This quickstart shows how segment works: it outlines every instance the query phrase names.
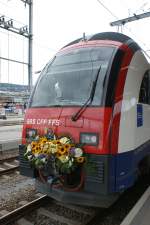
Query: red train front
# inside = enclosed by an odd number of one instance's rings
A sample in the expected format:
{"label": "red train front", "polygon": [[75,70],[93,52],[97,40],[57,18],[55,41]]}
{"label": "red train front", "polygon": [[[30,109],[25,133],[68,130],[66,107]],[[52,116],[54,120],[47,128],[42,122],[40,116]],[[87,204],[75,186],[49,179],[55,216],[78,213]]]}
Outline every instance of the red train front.
{"label": "red train front", "polygon": [[30,98],[24,121],[22,145],[20,145],[20,170],[23,175],[36,177],[36,186],[39,191],[46,194],[55,199],[69,203],[76,204],[107,207],[113,203],[118,197],[120,192],[131,186],[135,179],[131,179],[127,176],[120,180],[118,173],[117,155],[118,149],[119,131],[121,112],[121,105],[128,67],[135,52],[139,50],[138,45],[130,38],[122,34],[108,32],[94,35],[84,40],[82,38],[75,41],[62,48],[43,70]]}

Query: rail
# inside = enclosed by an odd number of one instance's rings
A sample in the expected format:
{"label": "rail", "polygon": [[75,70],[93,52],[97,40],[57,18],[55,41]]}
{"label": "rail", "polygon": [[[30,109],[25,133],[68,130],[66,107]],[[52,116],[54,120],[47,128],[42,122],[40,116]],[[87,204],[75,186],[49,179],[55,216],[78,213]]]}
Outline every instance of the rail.
{"label": "rail", "polygon": [[0,218],[0,225],[7,225],[12,223],[16,221],[23,216],[28,213],[31,212],[31,211],[36,209],[47,202],[50,199],[45,195],[41,197],[39,197],[39,198],[32,201],[27,204],[16,209],[5,215],[1,217]]}
{"label": "rail", "polygon": [[0,176],[13,172],[19,169],[19,166],[14,166],[14,167],[2,170],[0,170]]}
{"label": "rail", "polygon": [[[0,159],[0,176],[6,174],[13,172],[19,168],[19,163],[16,159],[16,156],[15,156],[8,158],[4,159]],[[14,163],[15,161],[15,165]],[[16,164],[17,162],[17,166]]]}

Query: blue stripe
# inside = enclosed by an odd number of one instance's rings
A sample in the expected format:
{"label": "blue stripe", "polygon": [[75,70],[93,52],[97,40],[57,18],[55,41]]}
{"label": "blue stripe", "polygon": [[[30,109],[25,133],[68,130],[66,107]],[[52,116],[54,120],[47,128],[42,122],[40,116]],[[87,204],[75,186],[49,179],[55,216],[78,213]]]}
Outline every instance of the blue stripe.
{"label": "blue stripe", "polygon": [[119,192],[124,190],[132,186],[136,180],[137,179],[138,171],[138,165],[139,163],[145,156],[150,155],[150,141],[147,142],[138,148],[134,150],[123,153],[118,154],[112,157],[109,166],[109,192]]}

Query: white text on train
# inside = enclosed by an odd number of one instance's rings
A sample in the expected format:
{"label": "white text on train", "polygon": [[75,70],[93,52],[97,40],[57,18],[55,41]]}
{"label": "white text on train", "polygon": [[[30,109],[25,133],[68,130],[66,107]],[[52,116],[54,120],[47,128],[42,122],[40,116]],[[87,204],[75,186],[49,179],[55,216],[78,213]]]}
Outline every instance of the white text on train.
{"label": "white text on train", "polygon": [[34,125],[38,124],[36,125],[47,125],[56,126],[60,126],[61,125],[61,121],[56,119],[27,119],[26,123],[29,124]]}

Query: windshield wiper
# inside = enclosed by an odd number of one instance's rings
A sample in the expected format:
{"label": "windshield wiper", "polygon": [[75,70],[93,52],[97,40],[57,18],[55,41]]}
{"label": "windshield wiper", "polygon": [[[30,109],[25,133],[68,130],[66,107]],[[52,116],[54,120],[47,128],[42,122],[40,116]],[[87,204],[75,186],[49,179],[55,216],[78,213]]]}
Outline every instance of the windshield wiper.
{"label": "windshield wiper", "polygon": [[92,103],[95,93],[97,82],[101,68],[101,66],[100,66],[93,82],[89,98],[86,100],[86,101],[77,112],[73,115],[72,114],[71,120],[73,121],[77,121],[78,119],[87,107]]}

